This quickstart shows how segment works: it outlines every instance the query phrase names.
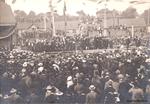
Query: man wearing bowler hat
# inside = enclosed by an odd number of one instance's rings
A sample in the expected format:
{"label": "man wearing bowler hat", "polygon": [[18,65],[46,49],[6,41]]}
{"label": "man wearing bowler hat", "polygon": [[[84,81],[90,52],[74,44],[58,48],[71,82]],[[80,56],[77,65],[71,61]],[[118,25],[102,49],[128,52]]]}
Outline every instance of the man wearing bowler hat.
{"label": "man wearing bowler hat", "polygon": [[86,104],[96,104],[97,102],[97,93],[95,91],[96,87],[94,85],[90,85],[89,89],[90,91],[86,96]]}

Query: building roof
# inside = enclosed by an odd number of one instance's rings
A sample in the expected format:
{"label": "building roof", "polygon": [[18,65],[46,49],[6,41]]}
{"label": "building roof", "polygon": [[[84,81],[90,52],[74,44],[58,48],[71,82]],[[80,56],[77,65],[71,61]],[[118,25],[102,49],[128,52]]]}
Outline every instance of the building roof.
{"label": "building roof", "polygon": [[3,39],[10,37],[12,34],[13,36],[13,34],[15,30],[15,27],[17,26],[2,26],[4,27],[0,27],[1,28],[0,31],[0,40]]}
{"label": "building roof", "polygon": [[[17,25],[17,29],[20,30],[24,30],[28,29],[33,25],[40,29],[44,29],[44,23],[42,22],[31,23],[27,22],[18,22]],[[67,21],[67,24],[66,29],[69,30],[77,29],[78,27],[79,21]],[[56,20],[55,25],[56,30],[64,30],[65,29],[65,25],[64,21],[57,21]],[[47,29],[51,29],[51,22],[49,21],[46,23]]]}
{"label": "building roof", "polygon": [[9,25],[15,25],[16,23],[15,18],[11,9],[11,7],[4,2],[2,1],[0,1],[0,26],[9,26],[7,25],[11,26]]}

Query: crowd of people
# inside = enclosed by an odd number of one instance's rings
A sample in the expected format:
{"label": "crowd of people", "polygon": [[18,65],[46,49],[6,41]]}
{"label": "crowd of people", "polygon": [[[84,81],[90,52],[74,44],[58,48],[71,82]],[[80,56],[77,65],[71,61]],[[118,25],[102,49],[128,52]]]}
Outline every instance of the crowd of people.
{"label": "crowd of people", "polygon": [[101,37],[93,37],[95,38],[89,37],[85,37],[83,38],[71,36],[68,36],[64,38],[60,37],[53,37],[50,41],[49,39],[39,40],[29,41],[31,40],[26,40],[25,44],[25,48],[26,47],[30,50],[34,51],[35,52],[40,52],[47,51],[45,52],[61,51],[65,51],[82,50],[98,49],[102,49],[106,48],[105,49],[109,47],[109,46],[113,44],[110,43],[112,43],[110,39],[105,38]]}
{"label": "crowd of people", "polygon": [[87,53],[78,52],[56,53],[46,53],[44,52],[40,53],[36,53],[31,51],[17,50],[10,51],[0,53],[0,81],[1,86],[0,95],[0,102],[3,104],[50,104],[54,103],[67,104],[65,103],[72,104],[121,104],[130,104],[128,103],[137,104],[150,104],[150,51],[146,48],[138,47],[140,48],[127,49],[129,50],[124,49],[100,50],[99,52]]}
{"label": "crowd of people", "polygon": [[[68,51],[81,50],[85,50],[102,49],[114,48],[118,47],[123,46],[127,48],[129,48],[131,46],[139,47],[140,46],[148,46],[149,40],[150,39],[142,39],[138,37],[133,37],[135,38],[129,37],[124,37],[112,38],[96,36],[93,37],[89,36],[80,36],[76,35],[74,36],[61,36],[53,37],[49,39],[45,38],[47,39],[24,39],[23,44],[24,45],[20,47],[26,47],[27,50],[30,50],[36,52],[41,52],[45,51],[46,52],[63,51]],[[22,43],[18,44],[21,45],[21,44]]]}

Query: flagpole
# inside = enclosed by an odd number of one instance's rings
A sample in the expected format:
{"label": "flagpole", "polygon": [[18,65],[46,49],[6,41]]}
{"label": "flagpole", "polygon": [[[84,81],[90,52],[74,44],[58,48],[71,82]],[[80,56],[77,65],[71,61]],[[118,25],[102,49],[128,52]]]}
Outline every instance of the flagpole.
{"label": "flagpole", "polygon": [[150,7],[148,10],[148,27],[150,24]]}
{"label": "flagpole", "polygon": [[44,20],[44,29],[46,32],[47,29],[46,18],[45,14],[43,18]]}
{"label": "flagpole", "polygon": [[64,22],[65,34],[65,36],[67,32],[66,31],[67,22],[66,13],[66,0],[64,0],[64,7],[63,11],[64,15]]}

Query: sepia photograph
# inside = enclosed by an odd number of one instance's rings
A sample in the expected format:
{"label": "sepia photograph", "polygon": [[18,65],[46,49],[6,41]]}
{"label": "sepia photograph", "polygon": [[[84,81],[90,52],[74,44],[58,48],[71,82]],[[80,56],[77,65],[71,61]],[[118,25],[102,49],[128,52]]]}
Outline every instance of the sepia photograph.
{"label": "sepia photograph", "polygon": [[0,104],[150,104],[150,0],[0,0]]}

